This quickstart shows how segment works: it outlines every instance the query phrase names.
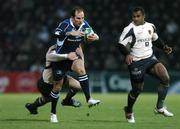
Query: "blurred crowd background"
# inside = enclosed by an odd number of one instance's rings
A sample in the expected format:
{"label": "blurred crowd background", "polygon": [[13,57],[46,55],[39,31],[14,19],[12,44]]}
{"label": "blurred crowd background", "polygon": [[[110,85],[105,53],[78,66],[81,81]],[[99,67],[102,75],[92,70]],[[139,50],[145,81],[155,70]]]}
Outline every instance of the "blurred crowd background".
{"label": "blurred crowd background", "polygon": [[53,34],[55,29],[61,21],[69,17],[69,13],[74,5],[80,5],[86,10],[86,19],[100,37],[100,41],[90,44],[84,44],[84,50],[87,70],[111,70],[109,71],[118,70],[124,71],[127,69],[123,57],[118,50],[116,46],[119,37],[124,27],[128,25],[131,20],[131,10],[133,7],[138,5],[143,6],[146,12],[146,20],[155,24],[159,35],[169,46],[173,47],[174,51],[173,54],[166,56],[162,51],[158,51],[155,48],[155,54],[165,65],[168,69],[176,71],[176,70],[180,70],[180,49],[179,51],[180,38],[179,34],[180,30],[180,19],[178,11],[180,6],[180,0],[152,0],[148,1],[138,0],[127,0],[123,1],[119,0],[5,0],[0,0],[0,29],[1,27],[0,36],[0,71],[42,71],[44,64],[44,59],[46,51],[50,45],[54,44]]}

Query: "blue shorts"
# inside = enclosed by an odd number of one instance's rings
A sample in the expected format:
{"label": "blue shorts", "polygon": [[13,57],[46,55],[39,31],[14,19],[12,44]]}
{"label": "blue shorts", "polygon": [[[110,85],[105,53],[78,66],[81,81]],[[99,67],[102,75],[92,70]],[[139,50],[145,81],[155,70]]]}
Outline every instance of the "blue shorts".
{"label": "blue shorts", "polygon": [[133,61],[128,67],[130,75],[130,77],[131,81],[136,82],[142,82],[144,81],[144,77],[146,73],[148,73],[153,66],[158,63],[159,63],[159,62],[155,56],[153,54],[151,57],[137,61]]}
{"label": "blue shorts", "polygon": [[55,81],[58,81],[64,78],[65,77],[67,72],[72,70],[71,69],[71,68],[73,61],[69,60],[63,60],[65,61],[56,62],[52,62],[52,67],[53,77]]}

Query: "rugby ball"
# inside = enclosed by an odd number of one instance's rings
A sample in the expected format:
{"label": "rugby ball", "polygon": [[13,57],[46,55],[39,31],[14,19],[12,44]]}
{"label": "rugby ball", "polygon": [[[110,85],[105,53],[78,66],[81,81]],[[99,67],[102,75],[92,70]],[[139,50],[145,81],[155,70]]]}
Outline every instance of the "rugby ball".
{"label": "rugby ball", "polygon": [[87,37],[92,34],[94,34],[93,30],[91,29],[93,28],[85,28],[85,32],[84,30],[85,35],[84,36],[84,40],[87,41]]}
{"label": "rugby ball", "polygon": [[88,36],[94,33],[92,29],[93,28],[86,28],[84,32],[86,37],[87,36]]}

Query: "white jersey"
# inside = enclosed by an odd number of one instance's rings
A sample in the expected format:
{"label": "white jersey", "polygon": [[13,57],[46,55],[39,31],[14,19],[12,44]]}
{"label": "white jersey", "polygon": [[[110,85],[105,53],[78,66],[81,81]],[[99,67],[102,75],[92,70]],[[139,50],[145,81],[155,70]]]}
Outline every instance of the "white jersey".
{"label": "white jersey", "polygon": [[127,27],[125,27],[119,39],[119,43],[125,45],[126,47],[129,42],[130,44],[131,49],[130,54],[133,55],[133,60],[135,61],[143,59],[150,57],[153,53],[152,46],[152,41],[154,41],[158,39],[158,36],[156,32],[155,26],[151,23],[146,22],[142,25],[140,25],[136,26],[132,21]]}

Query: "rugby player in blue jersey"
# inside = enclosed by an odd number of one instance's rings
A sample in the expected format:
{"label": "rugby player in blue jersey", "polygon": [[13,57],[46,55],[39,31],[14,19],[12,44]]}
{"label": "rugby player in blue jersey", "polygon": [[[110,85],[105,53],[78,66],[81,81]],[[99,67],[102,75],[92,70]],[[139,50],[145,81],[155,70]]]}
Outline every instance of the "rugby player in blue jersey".
{"label": "rugby player in blue jersey", "polygon": [[[64,77],[68,71],[72,71],[78,74],[79,75],[78,79],[81,86],[82,90],[84,93],[86,98],[86,102],[87,102],[89,107],[96,105],[100,103],[100,100],[93,99],[91,96],[89,88],[88,76],[85,69],[84,60],[82,56],[79,52],[80,45],[84,43],[85,39],[89,42],[95,41],[99,39],[98,35],[94,32],[88,22],[84,20],[84,12],[83,8],[79,7],[74,7],[71,13],[71,17],[68,19],[66,19],[59,24],[55,31],[55,35],[57,44],[56,53],[59,54],[63,55],[66,57],[68,53],[72,52],[76,52],[78,59],[74,60],[65,60],[58,62],[52,62],[52,66],[53,76],[54,80],[58,82],[60,87],[63,83],[59,83]],[[86,33],[87,29],[91,31],[90,34],[86,35]],[[56,93],[53,94],[58,94],[58,92]]]}

